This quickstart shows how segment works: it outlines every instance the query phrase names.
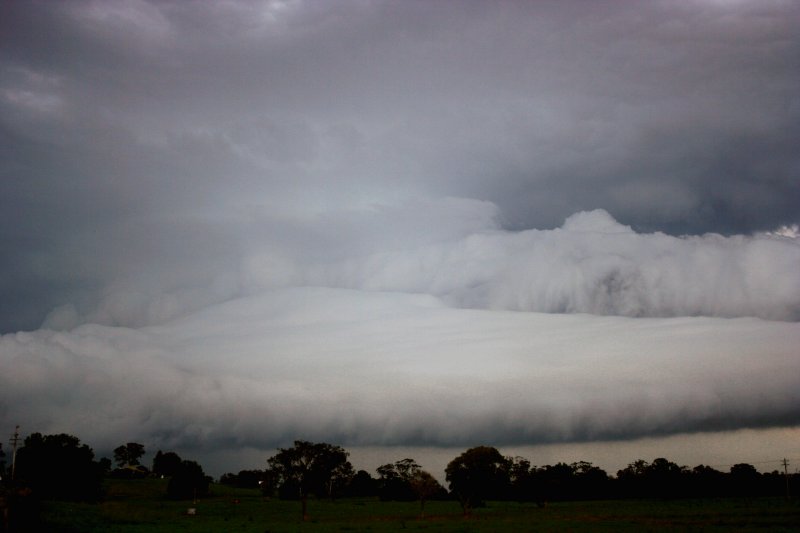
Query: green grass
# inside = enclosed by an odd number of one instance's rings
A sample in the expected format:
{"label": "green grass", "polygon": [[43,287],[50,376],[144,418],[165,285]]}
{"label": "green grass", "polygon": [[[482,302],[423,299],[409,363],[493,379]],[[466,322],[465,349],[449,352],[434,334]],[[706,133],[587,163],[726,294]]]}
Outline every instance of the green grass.
{"label": "green grass", "polygon": [[[492,502],[466,519],[455,501],[426,502],[426,518],[419,518],[419,503],[382,502],[372,499],[310,500],[308,506],[309,520],[300,521],[300,502],[262,498],[258,491],[237,489],[216,485],[212,486],[213,495],[194,504],[190,501],[172,501],[165,498],[166,484],[164,480],[115,480],[108,483],[106,500],[98,504],[51,502],[43,504],[41,518],[44,530],[56,532],[268,532],[375,531],[421,530],[438,532],[561,531],[800,531],[800,504],[776,499],[723,499],[663,501],[643,500],[556,503],[540,509],[536,505],[511,502]],[[194,517],[186,514],[188,507],[196,507],[197,513]]]}

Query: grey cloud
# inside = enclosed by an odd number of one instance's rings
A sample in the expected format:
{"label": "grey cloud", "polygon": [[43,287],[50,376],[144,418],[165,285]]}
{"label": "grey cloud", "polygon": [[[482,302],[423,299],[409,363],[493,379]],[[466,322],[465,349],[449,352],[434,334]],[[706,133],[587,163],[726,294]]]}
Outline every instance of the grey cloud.
{"label": "grey cloud", "polygon": [[[304,237],[340,228],[349,235],[332,238],[340,249],[364,252],[361,231],[352,232],[349,212],[457,197],[496,205],[496,222],[509,231],[555,228],[572,213],[600,208],[641,232],[748,234],[798,222],[795,138],[799,135],[800,52],[794,22],[800,18],[796,5],[778,2],[738,3],[653,3],[631,9],[626,3],[431,4],[378,2],[359,3],[239,3],[188,5],[174,2],[92,3],[7,2],[4,6],[0,63],[1,249],[4,255],[1,330],[33,329],[54,305],[71,304],[85,312],[110,286],[129,285],[144,293],[191,289],[227,276],[237,261],[263,252],[247,246],[264,241],[243,229],[242,218],[268,210],[272,219],[314,221],[327,226],[294,232],[297,224],[271,223],[260,231],[277,236],[296,253]],[[201,232],[207,233],[204,254],[180,250]],[[187,272],[187,281],[165,281],[161,272]],[[155,280],[148,287],[130,280],[130,271]],[[311,256],[326,246],[311,236]],[[409,233],[420,228],[407,220]]]}
{"label": "grey cloud", "polygon": [[[157,276],[132,272],[124,282],[109,283],[91,306],[58,308],[45,319],[45,327],[69,327],[86,322],[132,326],[158,324],[213,303],[275,287],[312,286],[433,295],[456,307],[486,309],[647,317],[705,316],[730,317],[752,316],[772,320],[797,321],[800,317],[800,277],[795,266],[800,262],[800,248],[796,237],[771,234],[726,237],[716,234],[676,238],[662,233],[640,234],[616,221],[605,211],[582,212],[569,217],[559,229],[510,232],[497,227],[497,211],[492,204],[453,198],[435,202],[426,200],[298,219],[280,219],[258,211],[238,224],[238,244],[224,261],[205,248],[208,238],[201,225],[183,250],[172,250],[177,266],[195,258],[204,268],[160,270]],[[151,245],[133,249],[144,254]]]}
{"label": "grey cloud", "polygon": [[100,447],[110,447],[120,435],[134,435],[155,447],[207,450],[235,446],[266,449],[297,437],[332,440],[350,445],[419,445],[456,446],[481,441],[508,445],[612,439],[713,430],[794,425],[799,422],[796,345],[800,340],[797,324],[747,319],[638,319],[451,309],[430,296],[310,288],[275,290],[208,308],[168,325],[137,330],[89,325],[67,332],[42,331],[4,335],[0,340],[2,365],[15,371],[3,374],[0,400],[3,420],[24,419],[28,427],[43,431],[72,431]]}
{"label": "grey cloud", "polygon": [[5,2],[0,9],[0,331],[37,330],[0,337],[0,422],[43,431],[67,431],[108,450],[124,433],[163,447],[263,449],[301,436],[364,445],[566,442],[798,424],[796,351],[800,314],[798,164],[800,70],[799,5],[785,2],[534,2],[300,2]]}

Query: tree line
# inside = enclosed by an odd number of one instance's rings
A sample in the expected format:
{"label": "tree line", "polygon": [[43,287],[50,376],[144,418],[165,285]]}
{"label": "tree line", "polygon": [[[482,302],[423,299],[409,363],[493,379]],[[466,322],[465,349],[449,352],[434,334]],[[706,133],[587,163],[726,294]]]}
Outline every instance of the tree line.
{"label": "tree line", "polygon": [[[741,496],[784,496],[798,479],[798,474],[786,475],[777,471],[761,473],[747,463],[734,465],[726,472],[704,465],[689,468],[660,457],[652,461],[637,460],[612,475],[591,463],[583,461],[537,466],[524,457],[506,457],[492,446],[480,446],[468,449],[449,462],[445,471],[446,488],[412,458],[405,458],[378,467],[373,475],[363,470],[355,471],[344,448],[336,445],[297,440],[290,447],[282,448],[266,460],[265,468],[223,474],[219,483],[245,488],[258,488],[267,497],[299,500],[303,518],[307,515],[308,498],[370,497],[384,500],[419,501],[422,515],[426,501],[433,499],[453,499],[458,501],[466,515],[489,500],[512,500],[543,505],[552,501],[631,498],[675,498]],[[34,433],[27,437],[16,453],[13,486],[45,499],[98,500],[102,498],[102,482],[105,477],[131,479],[152,476],[168,478],[166,496],[178,499],[201,498],[209,494],[211,480],[196,461],[183,459],[175,452],[158,450],[149,469],[139,463],[146,451],[142,444],[129,442],[116,448],[113,453],[116,466],[107,458],[95,459],[93,450],[74,436],[65,434],[49,435]],[[12,486],[11,468],[0,446],[0,475],[6,488]]]}
{"label": "tree line", "polygon": [[116,467],[112,466],[111,460],[105,457],[96,460],[94,452],[88,445],[81,443],[79,438],[68,434],[43,435],[39,433],[33,433],[24,439],[23,444],[16,452],[12,465],[0,445],[0,474],[3,489],[12,496],[22,494],[44,499],[87,501],[97,501],[103,498],[102,483],[105,478],[137,479],[152,476],[169,478],[166,495],[174,500],[205,496],[212,479],[204,473],[201,466],[195,461],[182,459],[174,452],[163,453],[159,450],[154,457],[151,470],[139,463],[146,451],[142,444],[130,442],[118,447],[113,451]]}
{"label": "tree line", "polygon": [[221,483],[242,487],[261,488],[265,494],[285,498],[306,498],[311,494],[317,497],[377,497],[383,500],[419,500],[422,507],[427,499],[457,499],[466,514],[490,500],[508,500],[544,504],[554,501],[642,498],[684,498],[750,496],[782,496],[787,494],[789,483],[796,484],[800,477],[796,474],[786,476],[776,470],[768,473],[760,473],[754,466],[744,463],[732,465],[727,473],[703,464],[690,469],[660,457],[652,461],[636,460],[613,475],[587,461],[537,466],[524,457],[506,457],[492,446],[478,446],[467,450],[449,462],[445,471],[447,489],[412,459],[408,458],[377,467],[375,477],[363,470],[354,472],[342,448],[296,440],[293,447],[284,449],[268,460],[268,468],[263,470],[242,470],[238,474],[228,473],[219,478]]}

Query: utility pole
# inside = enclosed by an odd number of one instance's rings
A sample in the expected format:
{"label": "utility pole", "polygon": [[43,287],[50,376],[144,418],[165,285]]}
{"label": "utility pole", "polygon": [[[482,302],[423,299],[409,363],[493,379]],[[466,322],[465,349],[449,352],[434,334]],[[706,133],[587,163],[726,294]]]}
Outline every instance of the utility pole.
{"label": "utility pole", "polygon": [[20,440],[19,435],[19,425],[16,425],[13,437],[9,440],[12,445],[12,455],[11,478],[12,483],[15,478],[15,470],[16,456],[17,446]]}
{"label": "utility pole", "polygon": [[790,498],[789,484],[788,471],[788,467],[789,463],[785,457],[782,461],[782,463],[784,467],[784,472],[786,491],[786,499],[789,500]]}

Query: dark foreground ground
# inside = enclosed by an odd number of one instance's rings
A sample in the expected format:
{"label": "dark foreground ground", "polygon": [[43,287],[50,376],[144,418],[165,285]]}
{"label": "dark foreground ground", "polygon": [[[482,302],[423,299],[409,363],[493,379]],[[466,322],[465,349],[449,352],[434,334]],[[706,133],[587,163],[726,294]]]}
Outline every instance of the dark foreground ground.
{"label": "dark foreground ground", "polygon": [[[557,531],[800,531],[800,502],[766,498],[671,500],[631,500],[553,503],[543,508],[512,502],[491,502],[466,519],[455,501],[435,501],[426,503],[424,517],[420,517],[419,503],[382,502],[372,499],[313,500],[309,502],[309,519],[300,521],[300,502],[265,499],[256,491],[213,485],[213,496],[195,502],[172,502],[164,497],[166,486],[164,480],[147,480],[111,481],[104,502],[96,504],[43,502],[37,512],[38,522],[22,527],[23,531],[82,532],[255,532],[377,531],[420,530],[440,532]],[[196,515],[187,514],[188,509],[194,507]]]}

